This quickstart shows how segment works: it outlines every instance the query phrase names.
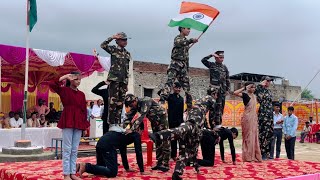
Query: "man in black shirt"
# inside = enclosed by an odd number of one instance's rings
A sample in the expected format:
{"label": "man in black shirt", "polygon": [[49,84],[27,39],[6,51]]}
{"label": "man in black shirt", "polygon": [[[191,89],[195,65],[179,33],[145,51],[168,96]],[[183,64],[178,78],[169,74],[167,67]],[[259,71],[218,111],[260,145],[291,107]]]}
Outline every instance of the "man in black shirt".
{"label": "man in black shirt", "polygon": [[[168,118],[169,128],[174,128],[178,127],[182,122],[183,124],[183,117],[184,105],[184,101],[183,97],[180,96],[181,86],[182,85],[178,82],[175,82],[173,85],[173,89],[174,93],[169,95],[168,100],[167,98],[168,104]],[[176,161],[177,153],[177,140],[173,140],[172,142],[171,140],[171,158],[175,161]]]}
{"label": "man in black shirt", "polygon": [[223,141],[227,139],[228,139],[230,147],[232,158],[233,163],[235,166],[236,162],[236,156],[234,144],[233,140],[238,137],[238,130],[235,128],[234,127],[230,129],[222,127],[221,127],[218,132],[218,133],[220,137],[221,138],[219,143],[220,149],[220,153],[222,162],[226,163],[224,157],[224,145]]}
{"label": "man in black shirt", "polygon": [[108,105],[109,91],[108,89],[109,87],[102,89],[99,88],[105,85],[109,85],[109,82],[103,81],[99,83],[90,91],[93,93],[102,97],[104,102],[104,104],[103,113],[101,118],[103,121],[103,134],[105,134],[109,129],[109,125],[107,120],[108,116],[108,110],[109,112]]}
{"label": "man in black shirt", "polygon": [[133,172],[129,167],[127,157],[127,145],[134,143],[134,147],[135,149],[137,162],[142,175],[144,173],[143,160],[141,142],[141,138],[139,133],[134,132],[127,134],[111,131],[109,131],[102,136],[99,140],[96,146],[96,156],[97,164],[93,165],[90,163],[81,163],[80,166],[78,164],[77,168],[81,177],[84,172],[90,173],[96,175],[102,175],[108,177],[116,177],[118,172],[117,153],[116,149],[119,149],[121,155],[122,161],[124,167],[127,172]]}

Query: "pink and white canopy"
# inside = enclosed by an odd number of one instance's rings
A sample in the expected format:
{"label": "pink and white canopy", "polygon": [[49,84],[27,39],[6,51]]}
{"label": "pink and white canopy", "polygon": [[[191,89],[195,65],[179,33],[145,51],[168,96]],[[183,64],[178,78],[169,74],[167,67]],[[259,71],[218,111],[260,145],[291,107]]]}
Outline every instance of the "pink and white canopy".
{"label": "pink and white canopy", "polygon": [[[29,48],[29,85],[35,87],[42,83],[45,83],[49,81],[54,80],[65,74],[67,74],[73,71],[77,71],[81,72],[84,76],[88,76],[95,71],[109,71],[110,67],[110,57],[103,57],[99,56],[97,59],[95,56],[70,52],[69,53],[37,49],[33,49]],[[26,49],[22,47],[18,47],[0,44],[1,75],[2,82],[10,82],[20,84],[24,84],[25,68]]]}

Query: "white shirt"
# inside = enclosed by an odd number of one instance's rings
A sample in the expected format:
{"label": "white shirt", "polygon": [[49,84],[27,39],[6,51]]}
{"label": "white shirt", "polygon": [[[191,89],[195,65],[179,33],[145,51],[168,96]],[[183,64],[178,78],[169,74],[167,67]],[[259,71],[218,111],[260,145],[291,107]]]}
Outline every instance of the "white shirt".
{"label": "white shirt", "polygon": [[102,113],[103,106],[98,107],[100,106],[96,105],[94,105],[91,112],[91,115],[95,117],[101,117]]}
{"label": "white shirt", "polygon": [[274,112],[273,115],[274,125],[274,129],[278,129],[282,128],[282,124],[277,124],[278,121],[283,119],[283,115],[281,113],[277,114]]}
{"label": "white shirt", "polygon": [[15,118],[11,118],[10,121],[10,126],[13,128],[19,128],[19,125],[20,127],[23,123],[23,119],[21,118],[19,118],[16,122],[16,119]]}

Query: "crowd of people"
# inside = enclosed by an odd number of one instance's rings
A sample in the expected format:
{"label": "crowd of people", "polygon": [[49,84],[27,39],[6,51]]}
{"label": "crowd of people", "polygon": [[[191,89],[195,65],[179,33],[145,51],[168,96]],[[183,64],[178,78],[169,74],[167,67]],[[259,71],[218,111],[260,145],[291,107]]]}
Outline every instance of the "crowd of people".
{"label": "crowd of people", "polygon": [[[90,102],[90,108],[86,107],[85,94],[78,89],[81,81],[81,73],[75,72],[63,76],[57,81],[53,82],[49,85],[61,98],[64,108],[58,126],[62,129],[63,139],[63,169],[64,179],[81,179],[75,174],[79,172],[81,177],[84,172],[109,177],[117,177],[118,167],[116,149],[120,150],[123,165],[126,171],[131,172],[127,162],[126,147],[129,143],[134,143],[137,160],[141,174],[145,174],[143,164],[140,133],[144,128],[143,120],[147,118],[150,122],[152,131],[148,136],[155,142],[156,150],[156,165],[151,169],[165,172],[170,169],[169,162],[170,158],[174,160],[176,164],[171,179],[181,179],[185,166],[193,166],[198,173],[200,166],[214,166],[215,145],[219,144],[222,162],[226,163],[224,153],[224,141],[228,140],[232,157],[232,163],[236,166],[236,154],[233,140],[238,137],[238,131],[235,127],[229,128],[223,126],[222,118],[224,109],[226,94],[242,97],[245,108],[241,121],[242,133],[242,161],[247,162],[259,162],[273,158],[274,144],[277,137],[276,158],[279,158],[280,150],[279,143],[284,133],[286,150],[289,159],[294,159],[294,149],[298,119],[293,113],[294,107],[288,107],[288,115],[284,118],[279,112],[280,104],[272,105],[272,93],[268,88],[273,80],[267,76],[263,77],[260,83],[247,82],[244,87],[233,92],[230,89],[229,70],[223,63],[224,59],[224,51],[217,51],[203,58],[202,63],[210,70],[210,82],[208,86],[207,95],[197,100],[193,100],[190,91],[190,85],[188,73],[189,67],[189,48],[194,43],[198,43],[197,39],[186,39],[190,32],[190,28],[178,27],[179,33],[175,38],[171,56],[171,62],[168,68],[166,82],[158,93],[160,97],[159,103],[150,97],[139,98],[127,92],[129,72],[129,64],[132,55],[126,49],[128,36],[122,32],[110,37],[101,44],[101,48],[111,55],[111,65],[107,80],[99,83],[91,91],[103,98],[104,106],[100,99],[96,105]],[[96,147],[97,163],[93,164],[84,162],[76,163],[77,151],[82,131],[88,128],[90,124],[87,119],[101,117],[103,121],[103,135],[99,140]],[[124,118],[120,117],[124,106],[130,109]],[[184,111],[184,99],[179,92],[184,89],[187,107]],[[201,150],[203,159],[197,159],[199,146]],[[168,109],[163,107],[164,102],[168,102]],[[256,103],[261,104],[256,114]],[[179,155],[177,155],[177,144],[179,144]],[[109,45],[114,40],[116,41],[116,45]],[[208,61],[214,56],[215,62]],[[138,113],[138,118],[134,118]]]}
{"label": "crowd of people", "polygon": [[[29,128],[34,128],[47,127],[51,126],[48,124],[57,122],[59,119],[59,114],[54,107],[54,103],[52,102],[49,103],[49,107],[47,106],[45,101],[43,99],[39,98],[38,100],[38,104],[28,110],[26,114],[27,118],[26,123],[26,127]],[[16,111],[18,112],[10,111],[8,114],[1,117],[0,126],[0,128],[4,129],[17,128],[21,128],[21,127],[23,123],[23,118],[22,120],[23,115],[22,111]]]}

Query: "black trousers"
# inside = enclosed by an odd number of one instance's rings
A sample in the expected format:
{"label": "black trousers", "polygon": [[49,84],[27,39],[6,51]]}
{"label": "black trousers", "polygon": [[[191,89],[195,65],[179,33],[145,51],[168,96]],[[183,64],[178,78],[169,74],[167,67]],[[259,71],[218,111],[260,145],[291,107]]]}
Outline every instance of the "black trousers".
{"label": "black trousers", "polygon": [[90,164],[92,163],[86,163],[85,167],[85,171],[88,173],[96,175],[102,175],[108,177],[116,177],[118,172],[117,155],[116,149],[114,148],[106,149],[98,148],[97,146],[96,150],[96,154],[97,164],[95,165]]}
{"label": "black trousers", "polygon": [[109,125],[107,119],[108,118],[102,118],[103,122],[103,134],[104,134],[109,131]]}
{"label": "black trousers", "polygon": [[293,137],[288,140],[285,139],[285,147],[288,159],[294,160],[294,153],[295,145],[296,137]]}
{"label": "black trousers", "polygon": [[201,148],[203,159],[198,159],[198,164],[201,166],[212,166],[214,165],[215,153],[215,144],[217,137],[215,137],[212,133],[207,131],[203,131],[203,136],[200,142],[201,146]]}
{"label": "black trousers", "polygon": [[282,133],[283,135],[282,130],[282,128],[275,128],[273,134],[273,139],[271,143],[270,158],[274,158],[274,154],[275,144],[276,146],[276,158],[279,158],[280,156],[281,149]]}

